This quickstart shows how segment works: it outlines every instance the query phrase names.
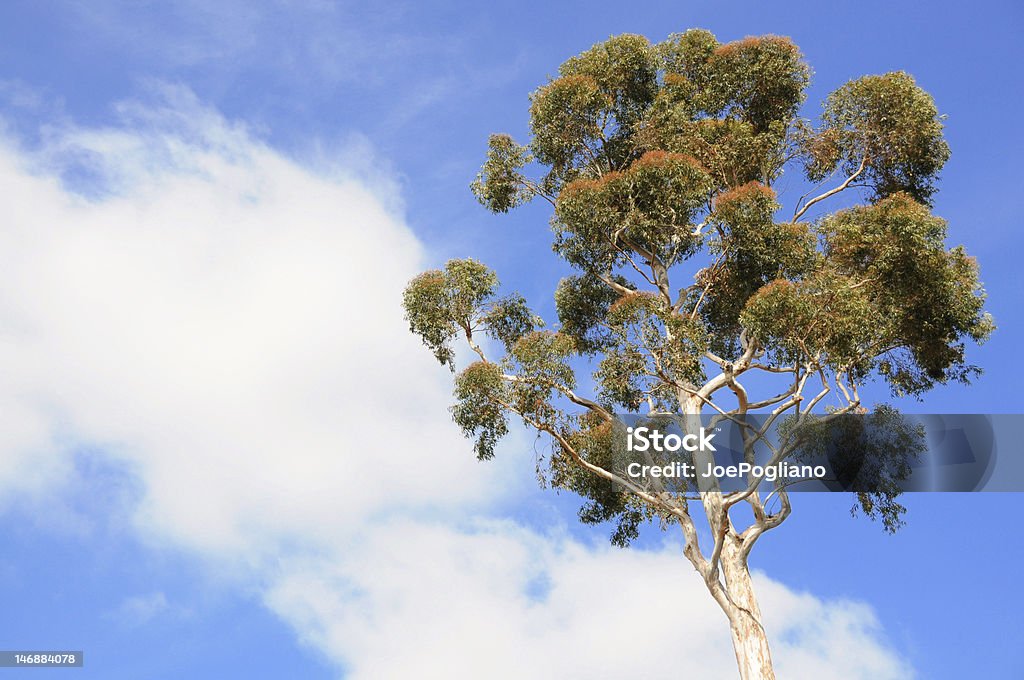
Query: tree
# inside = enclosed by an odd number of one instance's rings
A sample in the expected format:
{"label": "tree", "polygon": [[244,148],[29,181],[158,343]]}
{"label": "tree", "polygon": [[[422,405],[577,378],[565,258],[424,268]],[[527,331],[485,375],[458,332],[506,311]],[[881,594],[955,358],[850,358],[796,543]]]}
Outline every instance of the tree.
{"label": "tree", "polygon": [[[648,519],[683,529],[686,556],[728,618],[741,678],[774,678],[771,657],[748,567],[748,558],[759,537],[783,523],[792,510],[786,487],[752,479],[744,491],[725,492],[713,481],[689,494],[639,484],[617,473],[609,463],[616,411],[678,414],[693,428],[706,413],[728,419],[758,413],[802,423],[829,394],[840,402],[827,417],[864,410],[859,390],[869,379],[883,382],[897,395],[919,395],[947,380],[968,382],[979,370],[965,361],[965,342],[982,342],[992,330],[974,260],[960,247],[945,249],[946,223],[929,210],[937,175],[950,154],[933,100],[907,73],[895,72],[853,80],[829,95],[816,125],[798,116],[811,73],[797,47],[785,37],[763,36],[722,44],[708,31],[691,30],[654,45],[638,34],[616,36],[562,63],[557,76],[531,94],[529,144],[521,145],[505,134],[491,135],[486,161],[471,189],[485,207],[500,214],[537,197],[552,204],[553,250],[574,269],[554,290],[558,330],[547,330],[518,293],[499,297],[496,274],[473,259],[453,260],[410,281],[403,300],[410,327],[444,364],[456,369],[452,342],[461,335],[479,359],[456,374],[454,416],[482,459],[489,459],[513,416],[553,441],[543,478],[586,499],[579,516],[586,523],[616,522],[612,542],[626,546]],[[893,532],[903,521],[897,488],[857,493],[855,506]],[[804,173],[810,188],[785,219],[773,184],[789,169]],[[863,201],[829,214],[819,209],[839,194]],[[593,396],[583,396],[576,374],[592,367]],[[752,524],[737,528],[735,508],[748,506]],[[774,382],[779,386],[755,398],[746,387]],[[701,510],[710,536],[702,547],[696,519]]]}

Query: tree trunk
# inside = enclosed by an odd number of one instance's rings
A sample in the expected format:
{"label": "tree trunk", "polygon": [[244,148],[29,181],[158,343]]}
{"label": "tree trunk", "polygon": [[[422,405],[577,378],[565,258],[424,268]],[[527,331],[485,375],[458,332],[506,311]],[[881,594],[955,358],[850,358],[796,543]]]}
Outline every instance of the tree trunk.
{"label": "tree trunk", "polygon": [[[748,566],[742,551],[741,541],[732,528],[723,506],[721,488],[717,478],[708,479],[698,476],[697,484],[703,506],[713,535],[721,536],[723,541],[718,563],[724,582],[724,598],[716,575],[707,585],[729,619],[732,639],[741,680],[776,680],[766,633],[761,623],[761,614],[753,588]],[[689,395],[681,397],[683,408],[682,422],[687,433],[697,433],[703,425],[701,417],[702,403],[697,397]],[[693,459],[699,471],[714,461],[713,454],[698,449],[693,454]],[[691,560],[700,572],[703,558],[696,557]]]}
{"label": "tree trunk", "polygon": [[740,552],[739,543],[733,536],[727,537],[721,556],[721,566],[731,606],[727,612],[730,623],[731,635],[741,680],[774,680],[775,676],[767,636],[761,622],[761,614],[752,585],[749,569]]}

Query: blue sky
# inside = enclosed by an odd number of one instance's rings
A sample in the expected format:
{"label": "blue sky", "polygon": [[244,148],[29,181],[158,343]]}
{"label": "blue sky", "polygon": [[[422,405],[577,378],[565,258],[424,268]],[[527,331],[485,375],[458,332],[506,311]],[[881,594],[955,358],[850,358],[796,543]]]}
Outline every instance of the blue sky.
{"label": "blue sky", "polygon": [[[449,625],[445,603],[418,599],[390,581],[426,579],[389,540],[422,547],[424,559],[466,555],[455,567],[477,575],[492,544],[542,568],[536,576],[571,603],[565,570],[596,575],[627,558],[659,575],[673,556],[680,574],[690,569],[655,530],[644,535],[633,558],[604,549],[605,531],[576,526],[574,500],[532,488],[532,438],[518,435],[485,472],[446,422],[447,379],[406,336],[392,299],[410,273],[453,257],[481,258],[550,317],[552,285],[567,271],[552,253],[542,205],[503,216],[488,215],[468,193],[489,133],[503,130],[525,139],[527,95],[567,58],[611,34],[636,31],[656,40],[690,27],[708,28],[724,41],[767,32],[792,36],[815,71],[804,114],[814,116],[824,95],[852,77],[902,68],[935,96],[952,150],[934,210],[950,221],[950,239],[978,257],[999,331],[970,357],[988,371],[973,387],[940,387],[917,409],[941,412],[1018,412],[1020,301],[1021,127],[1024,10],[1016,3],[662,3],[390,3],[377,9],[342,3],[221,3],[6,2],[0,10],[0,181],[13,207],[0,282],[0,329],[17,349],[0,353],[8,390],[0,389],[7,437],[1,437],[0,530],[6,548],[0,556],[0,647],[66,647],[86,650],[86,677],[398,677],[400,667],[380,660],[396,648],[431,649],[425,627]],[[1024,558],[1024,542],[1013,529],[1019,494],[910,497],[908,527],[893,537],[865,520],[850,520],[846,499],[803,496],[788,524],[759,544],[753,563],[772,579],[770,600],[783,612],[815,611],[821,639],[791,618],[778,621],[793,645],[835,644],[883,657],[894,678],[1020,677],[1024,672],[1017,612],[1024,603],[1015,566]],[[412,470],[425,483],[320,487],[373,447],[370,439],[348,438],[366,403],[412,425],[395,428],[394,452],[425,448],[442,463]],[[529,608],[488,580],[479,591],[529,622]],[[395,281],[378,283],[372,266],[384,252],[386,273]],[[558,627],[549,634],[567,644],[575,633]],[[491,599],[460,599],[459,612]],[[558,656],[538,641],[537,659]],[[333,423],[330,407],[350,415]]]}

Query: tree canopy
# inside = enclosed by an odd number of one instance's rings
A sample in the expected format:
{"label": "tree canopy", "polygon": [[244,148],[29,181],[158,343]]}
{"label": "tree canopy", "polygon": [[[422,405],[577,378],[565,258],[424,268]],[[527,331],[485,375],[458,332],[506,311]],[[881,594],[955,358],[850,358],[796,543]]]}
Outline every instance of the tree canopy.
{"label": "tree canopy", "polygon": [[[486,161],[472,188],[482,205],[499,214],[538,197],[552,203],[553,249],[577,272],[562,279],[555,292],[558,331],[537,330],[542,324],[520,296],[497,297],[497,276],[474,260],[455,260],[412,281],[404,301],[411,327],[443,362],[454,367],[450,341],[462,334],[482,357],[457,376],[455,417],[484,457],[490,457],[511,413],[577,443],[580,458],[600,458],[601,410],[680,409],[680,398],[704,386],[710,369],[720,370],[752,345],[767,370],[794,370],[795,383],[820,370],[851,393],[873,376],[886,380],[896,395],[919,394],[946,380],[966,381],[978,370],[965,361],[965,341],[983,342],[992,329],[975,263],[960,246],[946,250],[947,224],[929,210],[937,176],[949,155],[935,103],[908,73],[896,72],[852,80],[828,96],[816,123],[799,117],[811,71],[796,46],[787,38],[765,35],[722,44],[707,30],[691,30],[654,45],[641,35],[616,36],[563,63],[556,77],[530,95],[530,143],[521,145],[504,133],[491,136]],[[617,538],[632,536],[646,506],[623,489],[614,490],[584,468],[564,466],[557,446],[550,479],[591,499],[581,516],[592,521],[623,520]],[[814,188],[796,204],[793,217],[783,218],[773,183],[788,168],[803,172],[809,184],[834,186],[811,198]],[[575,394],[574,356],[594,357],[597,394],[589,405]],[[840,192],[860,189],[866,203],[807,220],[811,207]],[[504,358],[492,363],[473,340],[482,331],[504,348]],[[581,417],[565,409],[574,402],[587,410]]]}

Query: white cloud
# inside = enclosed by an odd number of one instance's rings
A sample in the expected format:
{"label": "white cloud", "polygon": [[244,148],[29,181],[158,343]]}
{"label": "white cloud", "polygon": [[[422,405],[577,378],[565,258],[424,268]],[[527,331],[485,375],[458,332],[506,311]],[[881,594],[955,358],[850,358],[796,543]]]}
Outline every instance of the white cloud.
{"label": "white cloud", "polygon": [[[0,486],[40,486],[67,466],[66,450],[72,442],[100,446],[135,469],[146,484],[142,523],[187,544],[229,552],[254,549],[263,538],[331,533],[350,527],[350,519],[400,507],[451,505],[483,496],[494,481],[494,467],[481,471],[443,409],[450,398],[449,376],[429,359],[405,326],[398,307],[404,283],[424,266],[420,246],[398,216],[363,182],[340,174],[330,179],[309,172],[188,99],[178,95],[175,108],[130,115],[136,129],[66,130],[43,153],[26,157],[8,145],[0,152],[0,180],[8,197],[0,243],[0,359],[6,378],[0,388],[5,423],[1,445],[9,464],[0,473]],[[89,199],[69,193],[51,174],[31,174],[56,171],[100,197]]]}
{"label": "white cloud", "polygon": [[[508,521],[467,525],[458,518],[493,514],[495,500],[509,500],[531,477],[530,449],[479,465],[447,416],[451,379],[407,331],[398,305],[403,284],[425,266],[421,246],[401,218],[391,185],[343,167],[311,169],[280,154],[182,91],[170,89],[160,107],[125,106],[122,126],[102,129],[58,128],[40,150],[26,151],[10,140],[0,143],[0,181],[6,200],[0,242],[0,499],[73,495],[75,446],[94,448],[140,482],[133,519],[142,537],[189,550],[263,583],[268,604],[312,644],[360,677],[409,677],[411,668],[446,669],[443,677],[580,677],[622,677],[638,658],[655,670],[698,659],[704,677],[729,676],[733,665],[723,620],[675,550],[622,552],[586,546],[562,536],[543,536]],[[779,636],[776,650],[787,677],[812,677],[824,667],[830,677],[898,677],[906,671],[879,640],[877,625],[864,606],[822,602],[762,578],[766,614]],[[630,651],[647,640],[653,651]]]}
{"label": "white cloud", "polygon": [[[467,530],[418,522],[397,522],[375,527],[359,553],[326,560],[287,562],[267,601],[304,634],[307,642],[349,664],[350,678],[566,678],[681,677],[726,678],[735,676],[735,663],[724,617],[676,546],[656,551],[620,550],[603,545],[587,546],[563,536],[543,536],[508,523],[480,524]],[[780,678],[890,679],[911,677],[911,671],[882,641],[880,627],[868,607],[848,602],[826,603],[810,595],[796,593],[763,576],[756,577]]]}

